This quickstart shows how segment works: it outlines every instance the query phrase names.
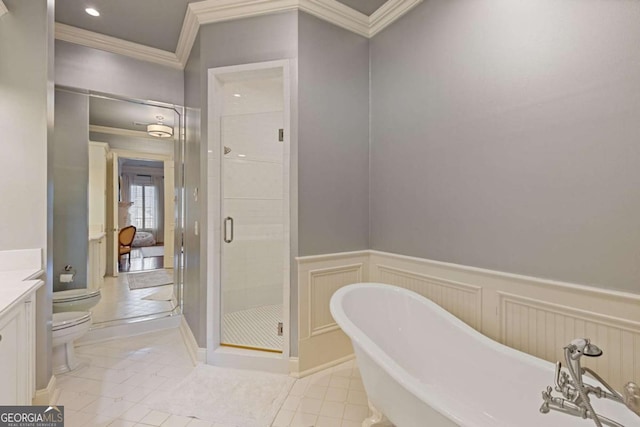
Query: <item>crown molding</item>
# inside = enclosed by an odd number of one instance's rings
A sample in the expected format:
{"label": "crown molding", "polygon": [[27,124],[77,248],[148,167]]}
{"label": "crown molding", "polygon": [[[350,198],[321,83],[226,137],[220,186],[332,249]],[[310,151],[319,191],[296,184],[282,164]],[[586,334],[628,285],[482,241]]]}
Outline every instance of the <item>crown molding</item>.
{"label": "crown molding", "polygon": [[189,57],[199,29],[200,24],[197,16],[189,5],[184,19],[176,50],[176,56],[183,68],[185,67]]}
{"label": "crown molding", "polygon": [[369,37],[369,17],[335,0],[299,0],[299,9],[310,14],[365,37]]}
{"label": "crown molding", "polygon": [[[55,38],[65,41],[111,52],[183,70],[186,64],[201,25],[293,10],[300,10],[365,37],[371,38],[424,0],[389,0],[379,9],[370,16],[365,15],[335,0],[205,0],[188,4],[177,47],[174,53],[127,41],[63,24],[56,23]],[[0,17],[4,5],[0,0]]]}
{"label": "crown molding", "polygon": [[369,32],[368,37],[372,37],[394,22],[411,9],[423,1],[424,0],[389,0],[384,4],[369,17]]}
{"label": "crown molding", "polygon": [[179,62],[175,53],[127,41],[102,34],[55,22],[55,38],[61,40],[130,57],[163,65],[178,69],[182,69],[184,65]]}
{"label": "crown molding", "polygon": [[0,0],[0,16],[1,18],[4,14],[8,13],[8,10],[6,6],[2,0]]}
{"label": "crown molding", "polygon": [[189,7],[197,17],[199,24],[201,25],[268,14],[298,9],[300,0],[206,0],[188,4]]}
{"label": "crown molding", "polygon": [[91,132],[115,135],[129,137],[142,138],[156,140],[160,139],[147,134],[145,131],[138,131],[134,130],[111,127],[95,125],[89,125],[89,131]]}

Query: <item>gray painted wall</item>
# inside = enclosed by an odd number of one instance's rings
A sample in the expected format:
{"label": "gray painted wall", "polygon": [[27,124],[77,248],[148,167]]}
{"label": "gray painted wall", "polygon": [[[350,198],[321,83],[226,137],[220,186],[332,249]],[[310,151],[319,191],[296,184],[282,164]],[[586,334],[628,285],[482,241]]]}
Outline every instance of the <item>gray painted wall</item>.
{"label": "gray painted wall", "polygon": [[538,0],[534,2],[447,0],[428,0],[371,40],[372,92],[372,155],[371,246],[375,249],[480,267],[637,292],[640,279],[640,150],[638,126],[640,122],[640,25],[640,6],[637,2],[585,0]]}
{"label": "gray painted wall", "polygon": [[[48,173],[47,152],[53,126],[53,1],[40,1],[4,0],[9,12],[0,18],[0,127],[2,131],[0,146],[4,154],[0,158],[0,198],[5,206],[0,212],[0,250],[42,248],[45,260],[50,259],[51,253],[47,225],[53,213],[48,203],[47,177]],[[36,338],[38,351],[36,357],[36,385],[38,389],[45,388],[51,376],[50,352],[51,348],[51,272],[47,271],[46,284],[37,293],[36,322]]]}
{"label": "gray painted wall", "polygon": [[[205,143],[199,144],[199,153],[195,152],[200,136],[205,142],[207,138],[207,72],[209,68],[284,59],[297,57],[297,12],[281,13],[206,25],[200,28],[198,43],[193,47],[185,75],[185,101],[190,111],[187,112],[187,121],[192,123],[191,137],[187,135],[187,149],[192,151],[188,155],[187,163],[188,175],[199,169],[199,195],[198,202],[194,201],[192,192],[187,191],[187,241],[191,240],[194,245],[199,244],[199,252],[191,251],[193,255],[187,272],[185,276],[184,307],[185,317],[200,347],[206,347],[207,326],[206,321],[206,279],[207,267],[206,263],[207,245],[206,233],[207,227],[207,151],[209,146]],[[193,222],[199,217],[200,237],[193,235]],[[200,124],[195,116],[200,108]],[[187,177],[187,181],[198,185],[195,180]],[[197,275],[195,268],[199,268]]]}
{"label": "gray painted wall", "polygon": [[183,71],[136,59],[96,49],[56,40],[55,45],[55,74],[56,84],[66,86],[111,94],[133,99],[149,100],[183,105]]}
{"label": "gray painted wall", "polygon": [[[54,195],[53,199],[54,209],[53,234],[53,287],[54,291],[87,287],[88,220],[88,192],[87,185],[89,174],[88,147],[89,135],[89,96],[85,94],[73,93],[62,90],[55,90],[55,127],[53,145],[53,183]],[[64,270],[64,265],[72,265],[76,272],[74,283],[59,283],[59,276]]]}
{"label": "gray painted wall", "polygon": [[299,130],[298,155],[299,252],[301,256],[367,249],[369,228],[369,40],[305,13],[299,13],[299,92],[298,96]]}

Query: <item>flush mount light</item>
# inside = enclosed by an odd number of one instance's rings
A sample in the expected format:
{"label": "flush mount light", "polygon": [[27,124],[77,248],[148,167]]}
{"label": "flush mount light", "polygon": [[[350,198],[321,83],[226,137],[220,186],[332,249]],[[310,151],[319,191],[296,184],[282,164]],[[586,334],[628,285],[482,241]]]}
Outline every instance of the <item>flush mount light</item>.
{"label": "flush mount light", "polygon": [[238,157],[243,158],[247,156],[244,154],[238,154]]}
{"label": "flush mount light", "polygon": [[96,17],[100,16],[100,12],[96,9],[90,7],[85,9],[85,12],[90,15]]}
{"label": "flush mount light", "polygon": [[159,123],[147,125],[147,133],[152,136],[160,138],[167,138],[173,136],[173,128],[164,124],[163,125],[164,116],[155,116]]}
{"label": "flush mount light", "polygon": [[239,97],[237,98],[241,97],[241,94],[237,93],[236,93],[233,94],[234,97]]}

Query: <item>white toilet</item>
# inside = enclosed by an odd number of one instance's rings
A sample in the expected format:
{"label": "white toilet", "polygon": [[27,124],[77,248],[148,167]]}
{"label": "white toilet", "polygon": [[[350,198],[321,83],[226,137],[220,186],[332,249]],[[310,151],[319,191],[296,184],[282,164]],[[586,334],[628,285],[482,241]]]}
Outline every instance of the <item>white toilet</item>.
{"label": "white toilet", "polygon": [[53,313],[87,311],[94,307],[101,299],[101,292],[99,288],[97,289],[76,289],[54,292],[53,293]]}
{"label": "white toilet", "polygon": [[53,313],[52,339],[53,353],[53,368],[54,374],[59,374],[70,371],[78,367],[78,363],[75,356],[74,341],[81,337],[89,331],[92,321],[90,312],[67,312]]}
{"label": "white toilet", "polygon": [[60,374],[75,369],[79,365],[75,356],[74,342],[88,332],[91,326],[92,320],[89,310],[97,304],[101,298],[100,288],[95,289],[76,289],[53,292],[53,323],[52,327],[53,365],[54,374]]}

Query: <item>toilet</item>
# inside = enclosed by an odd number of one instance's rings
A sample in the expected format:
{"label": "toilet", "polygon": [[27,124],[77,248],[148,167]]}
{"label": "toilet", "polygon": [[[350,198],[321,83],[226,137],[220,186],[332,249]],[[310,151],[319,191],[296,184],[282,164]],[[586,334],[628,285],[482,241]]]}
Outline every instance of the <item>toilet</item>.
{"label": "toilet", "polygon": [[81,312],[66,311],[66,312],[53,313],[52,337],[53,357],[53,368],[54,374],[59,374],[70,371],[77,368],[79,364],[75,356],[74,341],[78,339],[88,332],[92,322],[91,313],[87,311]]}
{"label": "toilet", "polygon": [[53,313],[87,311],[94,307],[101,299],[101,292],[99,288],[97,289],[75,289],[53,292]]}
{"label": "toilet", "polygon": [[54,374],[60,374],[77,368],[79,364],[75,356],[74,342],[88,332],[92,324],[91,309],[101,300],[101,293],[99,288],[96,289],[75,289],[53,292],[53,323],[52,328],[53,364]]}

